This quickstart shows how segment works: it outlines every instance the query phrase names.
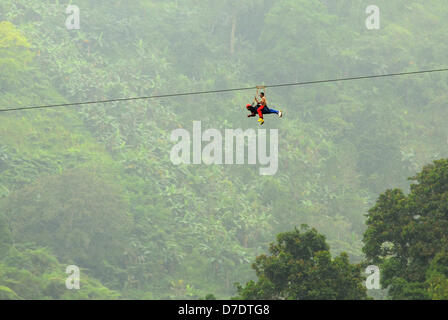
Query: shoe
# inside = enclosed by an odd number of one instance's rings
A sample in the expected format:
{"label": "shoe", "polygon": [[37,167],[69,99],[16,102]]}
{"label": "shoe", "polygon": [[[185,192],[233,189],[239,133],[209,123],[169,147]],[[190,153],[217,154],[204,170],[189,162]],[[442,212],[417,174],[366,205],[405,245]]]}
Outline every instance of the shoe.
{"label": "shoe", "polygon": [[259,121],[261,126],[262,125],[264,124],[264,119],[260,118],[259,120],[258,118],[258,123]]}
{"label": "shoe", "polygon": [[281,110],[280,109],[278,116],[279,114],[280,119],[283,115],[283,114]]}

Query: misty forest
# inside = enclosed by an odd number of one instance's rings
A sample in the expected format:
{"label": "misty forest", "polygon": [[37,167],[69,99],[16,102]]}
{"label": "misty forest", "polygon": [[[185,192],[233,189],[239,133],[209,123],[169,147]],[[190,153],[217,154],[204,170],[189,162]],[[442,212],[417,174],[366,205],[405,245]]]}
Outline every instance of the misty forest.
{"label": "misty forest", "polygon": [[[245,105],[252,102],[257,90],[247,90],[35,109],[19,108],[226,89],[439,69],[448,66],[448,43],[446,39],[448,3],[443,0],[416,1],[356,0],[170,0],[96,1],[80,0],[0,0],[0,299],[177,299],[388,299],[448,299],[448,74],[443,72],[266,88],[268,106],[283,111],[283,118],[266,114],[264,126],[248,115]],[[174,164],[170,157],[174,143],[170,137],[177,128],[192,132],[194,122],[200,120],[203,132],[207,129],[278,130],[278,169],[273,175],[260,175],[260,164]],[[80,269],[80,289],[67,289],[68,265]],[[379,7],[380,26],[367,29],[368,5]],[[379,268],[380,288],[367,286],[368,266]],[[69,4],[79,7],[79,28],[68,28],[73,11],[68,10]]]}

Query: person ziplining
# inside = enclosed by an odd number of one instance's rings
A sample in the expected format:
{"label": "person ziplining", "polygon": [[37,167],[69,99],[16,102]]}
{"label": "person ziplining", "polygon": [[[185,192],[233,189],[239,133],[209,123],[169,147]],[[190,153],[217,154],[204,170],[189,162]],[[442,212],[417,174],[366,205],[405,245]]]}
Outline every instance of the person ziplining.
{"label": "person ziplining", "polygon": [[[149,96],[129,97],[110,99],[97,100],[78,102],[74,102],[58,104],[22,106],[18,106],[10,108],[1,108],[0,113],[43,109],[87,105],[102,104],[116,102],[131,101],[155,99],[174,97],[196,95],[238,91],[255,89],[252,87],[238,87],[240,88],[226,89],[218,89],[206,91],[175,93]],[[370,75],[351,77],[308,81],[291,83],[284,83],[271,85],[268,87],[282,87],[301,86],[314,84],[331,83],[346,81],[391,77],[420,74],[442,72],[448,72],[448,68],[444,68],[442,69],[435,69],[406,72],[375,75]],[[258,86],[255,88],[266,88],[266,86]],[[279,116],[281,116],[281,111],[278,112]]]}
{"label": "person ziplining", "polygon": [[[257,92],[253,103],[251,104],[247,104],[246,107],[252,113],[247,116],[250,117],[255,117],[258,112],[259,117],[258,122],[260,122],[260,126],[264,124],[264,119],[263,114],[276,114],[281,118],[283,115],[281,110],[278,111],[274,109],[270,109],[267,105],[267,102],[264,91],[260,92],[258,91],[261,89],[265,89],[265,87],[261,86],[257,86]],[[257,104],[254,106],[255,102]],[[258,98],[259,96],[260,100]]]}

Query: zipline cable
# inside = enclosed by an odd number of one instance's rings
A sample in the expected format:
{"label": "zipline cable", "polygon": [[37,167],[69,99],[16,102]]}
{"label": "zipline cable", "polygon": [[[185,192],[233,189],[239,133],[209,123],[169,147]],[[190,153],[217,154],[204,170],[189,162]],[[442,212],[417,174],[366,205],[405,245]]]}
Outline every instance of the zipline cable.
{"label": "zipline cable", "polygon": [[[86,105],[105,103],[129,101],[164,98],[185,96],[209,94],[221,93],[239,91],[255,90],[258,87],[248,87],[216,90],[192,92],[179,93],[159,95],[112,99],[81,102],[58,104],[35,106],[26,106],[7,109],[0,109],[0,112],[7,112],[51,108]],[[411,72],[393,73],[377,75],[363,76],[331,79],[301,82],[270,85],[262,86],[265,88],[272,88],[307,85],[316,84],[349,81],[378,78],[419,74],[440,72],[444,72],[448,71],[448,67],[443,69],[424,70]]]}

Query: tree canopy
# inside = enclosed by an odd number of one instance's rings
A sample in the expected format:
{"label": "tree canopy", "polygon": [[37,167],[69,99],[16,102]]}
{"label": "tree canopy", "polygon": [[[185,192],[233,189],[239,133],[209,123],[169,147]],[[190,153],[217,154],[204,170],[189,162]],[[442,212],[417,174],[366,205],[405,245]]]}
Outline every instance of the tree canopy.
{"label": "tree canopy", "polygon": [[326,299],[349,300],[366,299],[367,296],[361,273],[361,266],[351,264],[346,253],[341,253],[338,257],[332,258],[324,236],[304,225],[300,230],[296,229],[291,232],[279,233],[276,243],[272,243],[269,249],[270,255],[262,255],[257,257],[253,267],[258,277],[258,281],[250,281],[244,286],[238,285],[239,298],[243,299],[286,300],[321,300]]}
{"label": "tree canopy", "polygon": [[367,216],[367,229],[364,235],[364,251],[369,262],[380,264],[382,271],[381,281],[384,287],[390,287],[389,293],[392,298],[399,299],[447,299],[447,281],[448,219],[448,209],[447,205],[448,193],[448,159],[442,159],[425,166],[422,171],[410,179],[416,182],[411,185],[411,192],[407,196],[399,189],[388,190],[379,197],[376,203]]}

